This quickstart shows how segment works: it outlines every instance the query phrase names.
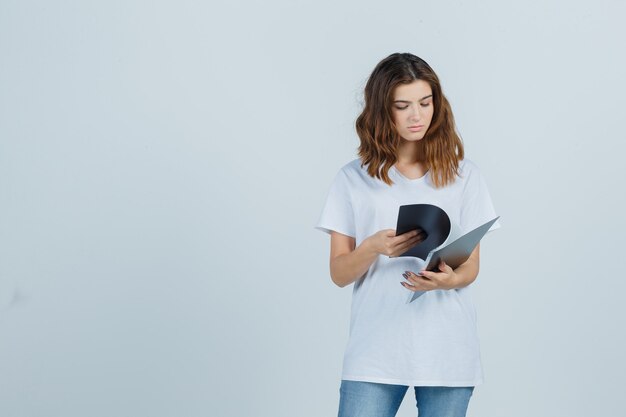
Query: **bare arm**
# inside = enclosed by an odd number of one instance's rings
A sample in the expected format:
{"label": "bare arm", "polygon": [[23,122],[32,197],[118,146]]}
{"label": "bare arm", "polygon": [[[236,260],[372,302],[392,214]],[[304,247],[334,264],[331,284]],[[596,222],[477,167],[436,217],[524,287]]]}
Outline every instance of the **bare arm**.
{"label": "bare arm", "polygon": [[355,238],[331,231],[331,240],[330,271],[332,281],[340,287],[344,287],[355,281],[368,271],[370,266],[376,259],[378,255],[369,245],[367,240],[363,241],[359,246],[355,248]]}
{"label": "bare arm", "polygon": [[364,275],[372,264],[381,253],[392,257],[402,253],[425,238],[425,234],[420,231],[408,232],[396,237],[394,229],[385,229],[374,234],[362,241],[360,245],[355,247],[355,238],[331,230],[330,272],[332,281],[340,287],[344,287],[352,283]]}
{"label": "bare arm", "polygon": [[450,289],[466,287],[476,280],[479,270],[479,260],[480,242],[478,244],[471,254],[467,261],[466,261],[454,270],[455,277],[452,281]]}

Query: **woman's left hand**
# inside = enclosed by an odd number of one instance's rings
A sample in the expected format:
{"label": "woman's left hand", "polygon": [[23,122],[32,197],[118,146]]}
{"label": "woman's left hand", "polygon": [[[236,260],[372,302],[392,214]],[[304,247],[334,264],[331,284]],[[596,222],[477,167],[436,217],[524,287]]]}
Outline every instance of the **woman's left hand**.
{"label": "woman's left hand", "polygon": [[401,282],[404,287],[412,291],[427,291],[441,289],[446,290],[454,288],[457,276],[453,269],[442,260],[438,267],[441,272],[425,271],[427,270],[420,271],[418,275],[411,271],[405,271],[403,275],[407,281]]}

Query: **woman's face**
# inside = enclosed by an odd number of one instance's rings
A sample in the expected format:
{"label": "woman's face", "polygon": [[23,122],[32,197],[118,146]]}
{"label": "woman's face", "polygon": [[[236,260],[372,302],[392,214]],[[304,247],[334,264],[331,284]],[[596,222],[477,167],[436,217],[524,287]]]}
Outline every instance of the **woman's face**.
{"label": "woman's face", "polygon": [[430,86],[425,80],[416,80],[409,84],[402,84],[396,87],[393,95],[392,112],[394,122],[401,137],[409,141],[414,141],[421,140],[424,136],[430,125],[434,110],[432,91]]}

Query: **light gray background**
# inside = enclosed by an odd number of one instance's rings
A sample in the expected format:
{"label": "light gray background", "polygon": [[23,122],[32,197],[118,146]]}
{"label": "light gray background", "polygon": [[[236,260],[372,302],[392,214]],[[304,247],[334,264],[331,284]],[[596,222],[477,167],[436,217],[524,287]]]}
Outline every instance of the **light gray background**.
{"label": "light gray background", "polygon": [[[329,237],[314,229],[332,178],[341,166],[355,157],[358,140],[352,125],[360,109],[364,83],[377,62],[392,52],[411,52],[425,59],[437,72],[453,109],[467,154],[483,171],[503,226],[481,244],[481,271],[474,288],[486,381],[474,393],[467,416],[614,416],[625,388],[626,352],[623,260],[625,221],[623,112],[625,107],[624,3],[616,1],[347,2],[55,1],[0,1],[0,416],[43,416],[334,416],[337,411],[342,356],[347,338],[352,286],[341,289],[332,284],[328,271]],[[413,393],[409,391],[397,416],[415,416]]]}

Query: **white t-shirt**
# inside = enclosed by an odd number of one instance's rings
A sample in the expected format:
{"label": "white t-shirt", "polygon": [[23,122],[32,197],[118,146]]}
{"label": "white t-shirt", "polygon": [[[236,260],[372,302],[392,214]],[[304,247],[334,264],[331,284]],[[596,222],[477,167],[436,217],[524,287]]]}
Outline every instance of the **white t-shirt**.
{"label": "white t-shirt", "polygon": [[[460,289],[427,291],[411,303],[406,302],[412,292],[401,285],[402,274],[406,269],[417,273],[424,265],[424,261],[414,257],[390,257],[380,254],[366,273],[353,284],[349,338],[343,360],[342,379],[414,386],[475,386],[484,382],[476,323],[477,318],[471,295],[471,285]],[[453,183],[438,189],[431,181],[430,171],[419,179],[408,179],[393,166],[388,173],[394,184],[390,186],[378,179],[370,177],[364,165],[362,169],[358,158],[343,166],[334,178],[316,228],[329,234],[332,230],[355,238],[357,246],[368,237],[383,229],[396,229],[399,205],[423,203],[434,204],[446,211],[452,223],[463,232],[469,231],[496,217],[486,183],[476,164],[466,158],[459,162],[460,174]],[[489,232],[501,227],[499,219],[490,227]]]}

